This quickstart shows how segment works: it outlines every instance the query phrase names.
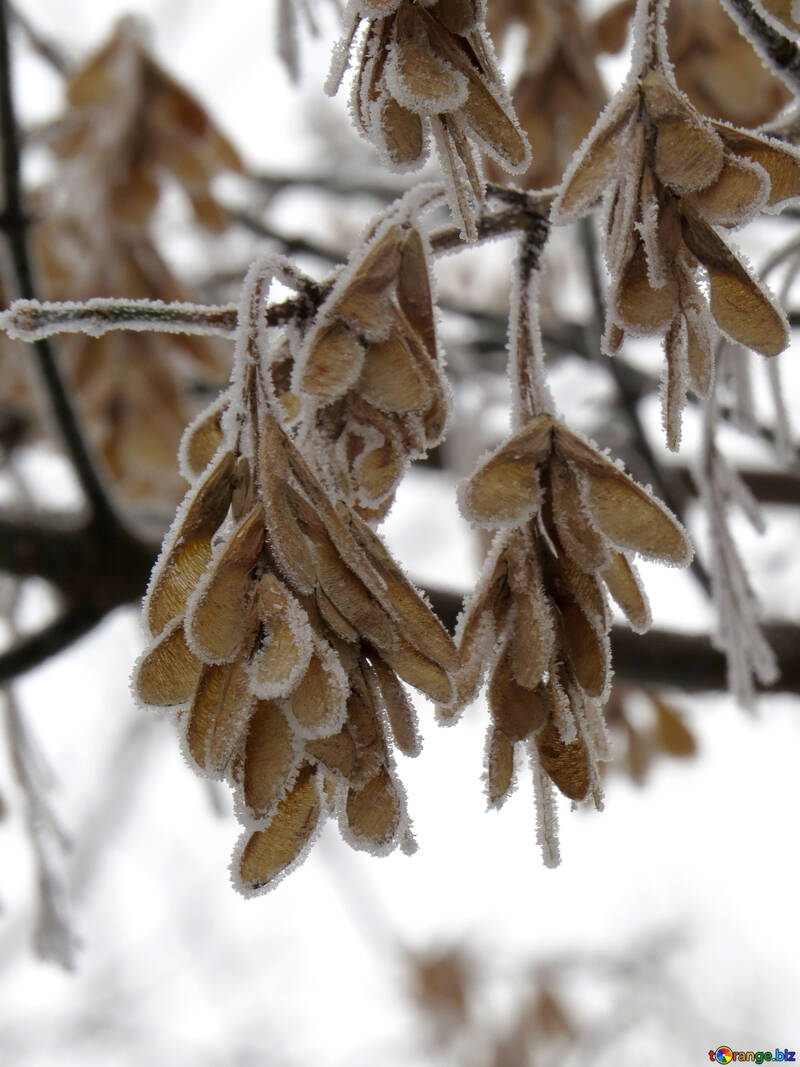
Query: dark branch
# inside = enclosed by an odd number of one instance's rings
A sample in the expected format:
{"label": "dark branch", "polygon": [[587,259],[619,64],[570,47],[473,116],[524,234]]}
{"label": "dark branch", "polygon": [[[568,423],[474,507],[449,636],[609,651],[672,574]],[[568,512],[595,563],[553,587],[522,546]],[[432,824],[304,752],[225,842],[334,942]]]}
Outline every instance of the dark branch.
{"label": "dark branch", "polygon": [[73,605],[54,621],[32,635],[25,637],[11,648],[0,654],[0,684],[4,684],[31,670],[65,649],[94,628],[101,620],[105,612],[92,605]]}
{"label": "dark branch", "polygon": [[[30,258],[27,246],[28,221],[24,211],[20,174],[20,161],[18,131],[14,106],[8,28],[8,6],[6,0],[0,0],[0,130],[2,134],[5,226],[19,293],[25,299],[36,299]],[[117,528],[118,521],[92,459],[71,400],[50,345],[45,339],[34,344],[40,373],[67,450],[95,521]]]}
{"label": "dark branch", "polygon": [[736,22],[741,32],[769,62],[783,78],[796,95],[800,95],[800,49],[797,44],[785,37],[772,27],[753,7],[749,0],[722,0],[723,5]]}
{"label": "dark branch", "polygon": [[[706,635],[677,633],[655,630],[639,635],[624,627],[614,626],[611,632],[612,655],[615,677],[626,682],[644,685],[666,686],[689,692],[722,691],[727,690],[727,669],[725,656],[714,647]],[[781,674],[778,681],[762,691],[800,693],[800,627],[782,622],[764,626],[764,633],[775,652]],[[456,593],[439,590],[428,590],[428,596],[437,614],[449,628],[453,628],[462,606],[462,597]]]}

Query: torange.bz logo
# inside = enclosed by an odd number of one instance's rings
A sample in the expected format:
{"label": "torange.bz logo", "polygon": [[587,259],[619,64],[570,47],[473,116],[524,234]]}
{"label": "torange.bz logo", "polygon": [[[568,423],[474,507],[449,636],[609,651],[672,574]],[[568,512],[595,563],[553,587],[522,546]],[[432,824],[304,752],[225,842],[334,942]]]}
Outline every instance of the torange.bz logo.
{"label": "torange.bz logo", "polygon": [[709,1050],[709,1060],[721,1064],[729,1064],[735,1062],[749,1062],[760,1064],[777,1062],[786,1063],[795,1063],[795,1051],[775,1048],[775,1052],[769,1051],[736,1051],[727,1046],[721,1046],[715,1050]]}

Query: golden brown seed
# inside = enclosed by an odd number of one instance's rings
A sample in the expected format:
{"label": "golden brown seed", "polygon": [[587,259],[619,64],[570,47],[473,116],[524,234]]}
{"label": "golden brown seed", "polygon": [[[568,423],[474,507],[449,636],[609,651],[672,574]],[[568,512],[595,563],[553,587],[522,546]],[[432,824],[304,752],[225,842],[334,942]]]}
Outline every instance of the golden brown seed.
{"label": "golden brown seed", "polygon": [[342,681],[332,667],[330,659],[315,651],[311,656],[307,670],[291,697],[289,703],[292,713],[299,726],[311,736],[319,736],[331,733],[336,730],[344,717],[347,694]]}
{"label": "golden brown seed", "polygon": [[277,703],[273,701],[259,701],[251,718],[245,742],[243,769],[244,801],[253,817],[260,818],[267,814],[284,791],[287,778],[293,769],[295,758],[295,741],[286,717]]}
{"label": "golden brown seed", "polygon": [[611,595],[634,627],[640,633],[650,625],[650,613],[645,595],[636,575],[623,553],[613,552],[609,563],[600,573]]}
{"label": "golden brown seed", "polygon": [[559,593],[556,598],[563,642],[563,647],[576,678],[583,691],[590,696],[599,697],[603,694],[610,675],[609,651],[607,645],[579,605],[572,597]]}
{"label": "golden brown seed", "polygon": [[254,592],[252,572],[264,543],[264,515],[261,505],[257,505],[243,521],[208,575],[200,596],[186,620],[187,634],[209,661],[227,661],[236,654],[252,631],[252,601]]}
{"label": "golden brown seed", "polygon": [[377,774],[358,789],[351,788],[348,792],[346,804],[346,817],[348,826],[357,843],[382,850],[394,840],[398,831],[402,812],[402,805],[395,785],[386,769],[382,767]]}
{"label": "golden brown seed", "polygon": [[142,702],[155,706],[166,706],[183,704],[191,699],[203,666],[200,660],[190,652],[186,643],[182,619],[176,619],[167,628],[140,663],[136,676],[136,691]]}
{"label": "golden brown seed", "polygon": [[312,339],[302,373],[300,385],[301,389],[308,394],[330,400],[345,394],[358,378],[364,358],[364,346],[347,323],[339,319],[335,319],[317,329]]}
{"label": "golden brown seed", "polygon": [[205,668],[200,678],[188,716],[187,741],[190,754],[200,768],[217,777],[223,775],[244,731],[253,703],[249,690],[247,675],[242,664],[237,662],[232,664],[212,665]]}
{"label": "golden brown seed", "polygon": [[305,750],[307,756],[321,763],[330,771],[344,778],[349,779],[354,770],[356,758],[356,751],[352,736],[348,729],[344,729],[328,737],[314,739],[306,741]]}
{"label": "golden brown seed", "polygon": [[553,723],[549,721],[535,737],[536,746],[542,767],[560,791],[569,798],[577,801],[585,798],[590,787],[589,759],[585,744],[579,735],[571,744],[565,744]]}
{"label": "golden brown seed", "polygon": [[239,872],[244,888],[255,890],[265,886],[297,859],[317,827],[320,815],[320,805],[313,768],[309,766],[301,771],[292,789],[280,803],[266,828],[252,834],[245,845],[239,864]]}
{"label": "golden brown seed", "polygon": [[380,410],[388,412],[405,413],[422,409],[430,399],[426,384],[412,353],[401,332],[395,323],[386,341],[371,342],[366,351],[362,373],[356,387],[361,396]]}
{"label": "golden brown seed", "polygon": [[514,744],[501,730],[494,726],[490,726],[487,744],[487,792],[490,805],[494,807],[499,807],[508,795],[513,784],[514,760]]}
{"label": "golden brown seed", "polygon": [[535,689],[527,689],[520,685],[515,678],[510,661],[508,646],[493,669],[488,692],[489,706],[494,722],[511,741],[523,740],[543,725],[551,712],[551,706],[546,690],[540,686]]}

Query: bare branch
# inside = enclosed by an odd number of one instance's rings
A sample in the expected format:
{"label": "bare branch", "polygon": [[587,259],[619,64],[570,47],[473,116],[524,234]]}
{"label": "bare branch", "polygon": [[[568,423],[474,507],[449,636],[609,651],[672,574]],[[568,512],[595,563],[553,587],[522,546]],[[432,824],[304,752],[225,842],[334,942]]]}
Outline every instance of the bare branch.
{"label": "bare branch", "polygon": [[753,7],[749,0],[722,0],[723,5],[734,20],[743,34],[769,62],[772,67],[780,74],[795,94],[800,94],[800,46],[783,36],[768,23]]}
{"label": "bare branch", "polygon": [[[18,288],[23,298],[35,299],[33,276],[27,245],[28,220],[24,212],[20,173],[19,141],[14,106],[8,32],[8,6],[6,0],[0,0],[0,129],[2,133],[4,196],[4,226],[8,240]],[[111,528],[118,528],[119,522],[85,441],[75,409],[51,348],[44,339],[36,343],[35,350],[40,373],[68,453],[95,520]]]}

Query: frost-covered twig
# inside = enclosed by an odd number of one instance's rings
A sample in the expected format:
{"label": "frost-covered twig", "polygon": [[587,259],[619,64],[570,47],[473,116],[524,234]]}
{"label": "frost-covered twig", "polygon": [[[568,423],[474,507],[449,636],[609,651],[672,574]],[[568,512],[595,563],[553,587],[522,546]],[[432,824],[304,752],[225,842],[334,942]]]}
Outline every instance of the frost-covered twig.
{"label": "frost-covered twig", "polygon": [[783,36],[756,11],[749,0],[721,0],[723,5],[739,27],[744,36],[748,39],[777,75],[781,77],[795,94],[800,94],[800,46]]}
{"label": "frost-covered twig", "polygon": [[25,801],[25,819],[37,869],[38,902],[39,906],[34,939],[37,954],[42,958],[59,964],[67,969],[72,969],[77,942],[69,922],[65,887],[58,861],[69,846],[69,841],[45,795],[46,782],[38,768],[35,751],[12,689],[7,689],[4,695],[6,733],[13,770]]}
{"label": "frost-covered twig", "polygon": [[729,511],[733,505],[739,505],[758,531],[763,527],[757,504],[737,474],[717,449],[715,439],[716,415],[716,387],[714,383],[706,405],[703,452],[697,470],[697,482],[709,524],[712,592],[717,608],[718,627],[715,643],[726,654],[730,690],[742,706],[752,709],[755,702],[756,680],[763,685],[773,684],[778,675],[778,666],[774,654],[761,630],[758,603],[749,581],[739,552],[729,528]]}
{"label": "frost-covered twig", "polygon": [[[31,298],[15,301],[7,311],[0,313],[0,326],[12,339],[40,343],[50,336],[61,333],[82,333],[97,337],[113,330],[127,330],[233,336],[237,328],[237,309],[235,305],[209,306],[178,302],[97,298],[82,302],[41,302]],[[497,211],[484,210],[478,221],[478,240],[491,240],[520,231],[529,232],[537,246],[542,249],[547,239],[548,229],[546,216],[547,200],[515,191],[504,191],[507,206]],[[265,325],[278,327],[301,315],[306,315],[323,301],[330,290],[331,282],[319,284],[305,278],[303,292],[296,297],[268,306],[265,312]],[[463,247],[457,227],[444,227],[431,234],[430,245],[434,254],[444,254]],[[304,242],[304,250],[330,258],[335,254]],[[284,243],[288,240],[262,226],[261,232]],[[248,225],[254,225],[256,220],[248,219]]]}

